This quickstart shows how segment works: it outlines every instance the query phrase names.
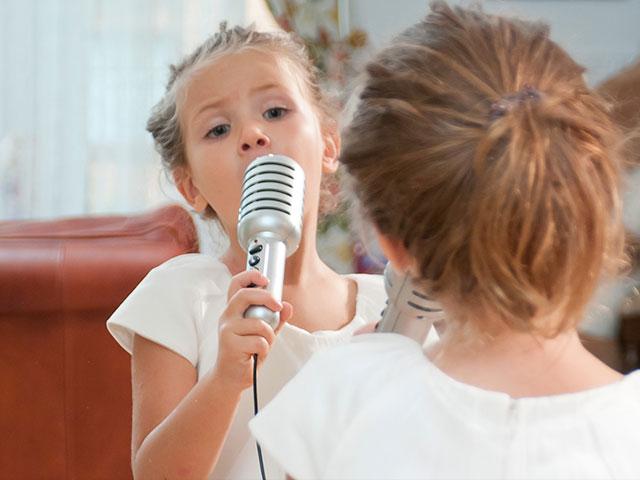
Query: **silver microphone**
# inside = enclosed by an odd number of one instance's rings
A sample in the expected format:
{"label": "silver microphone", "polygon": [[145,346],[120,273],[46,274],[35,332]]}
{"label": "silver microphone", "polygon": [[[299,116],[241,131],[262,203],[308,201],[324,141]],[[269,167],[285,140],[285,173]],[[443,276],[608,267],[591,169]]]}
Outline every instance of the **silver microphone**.
{"label": "silver microphone", "polygon": [[387,304],[382,314],[382,318],[375,330],[379,332],[395,332],[412,338],[423,345],[434,322],[444,318],[444,312],[440,304],[432,299],[418,288],[408,274],[400,275],[393,269],[389,261],[384,269],[384,282],[387,295]]}
{"label": "silver microphone", "polygon": [[[301,238],[304,200],[305,180],[304,170],[292,159],[283,155],[268,154],[257,158],[250,163],[244,174],[238,220],[237,235],[240,245],[248,254],[246,268],[258,270],[270,280],[266,288],[279,302],[281,300],[284,280],[284,269],[286,258],[297,250]],[[244,317],[257,318],[262,319],[275,329],[279,322],[280,314],[260,305],[252,305],[244,312]]]}

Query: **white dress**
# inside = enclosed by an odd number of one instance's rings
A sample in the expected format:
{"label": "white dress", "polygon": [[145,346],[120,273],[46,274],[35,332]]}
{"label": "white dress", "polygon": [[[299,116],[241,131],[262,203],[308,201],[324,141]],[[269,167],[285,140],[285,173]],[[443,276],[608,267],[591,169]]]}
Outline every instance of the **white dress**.
{"label": "white dress", "polygon": [[434,366],[412,340],[396,334],[368,334],[353,338],[351,343],[314,356],[302,370],[250,424],[251,431],[260,443],[294,479],[582,479],[640,479],[640,370],[613,384],[583,392],[545,397],[515,399],[504,393],[488,391],[456,381]]}
{"label": "white dress", "polygon": [[[125,350],[131,354],[134,334],[140,335],[179,354],[196,367],[199,379],[212,368],[216,360],[218,340],[218,319],[226,305],[227,291],[232,276],[225,265],[211,256],[200,254],[188,254],[173,258],[151,271],[113,314],[107,323],[108,330]],[[321,331],[310,333],[292,325],[285,324],[258,374],[258,393],[261,406],[265,405],[299,370],[315,352],[328,347],[348,342],[354,331],[367,324],[379,320],[386,299],[381,275],[354,274],[346,276],[357,281],[357,291],[355,315],[351,322],[338,331]],[[255,443],[248,429],[248,422],[253,416],[252,388],[243,392],[237,414],[232,424],[218,463],[210,478],[239,479],[257,479],[260,475]],[[270,478],[284,478],[284,474],[269,456],[265,454],[265,467]]]}

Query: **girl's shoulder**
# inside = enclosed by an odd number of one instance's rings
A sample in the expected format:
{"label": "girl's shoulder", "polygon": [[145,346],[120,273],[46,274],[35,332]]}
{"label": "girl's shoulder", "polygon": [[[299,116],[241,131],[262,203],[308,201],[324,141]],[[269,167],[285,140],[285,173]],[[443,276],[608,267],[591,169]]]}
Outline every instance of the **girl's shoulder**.
{"label": "girl's shoulder", "polygon": [[226,300],[226,295],[231,276],[225,265],[215,258],[202,254],[185,254],[170,259],[151,270],[111,316],[107,322],[107,329],[127,352],[132,353],[134,335],[140,335],[178,353],[195,365],[197,364],[198,346],[201,339],[205,337],[214,324],[204,320],[209,311],[213,315],[224,307]]}
{"label": "girl's shoulder", "polygon": [[174,288],[186,288],[197,293],[199,286],[200,292],[210,294],[225,294],[232,276],[227,267],[218,259],[209,255],[198,253],[178,255],[152,269],[139,285],[154,288],[163,288],[168,285]]}
{"label": "girl's shoulder", "polygon": [[352,274],[345,274],[344,276],[353,280],[356,282],[359,288],[359,291],[368,292],[370,291],[378,293],[380,291],[384,291],[384,278],[382,275],[378,274],[350,273]]}
{"label": "girl's shoulder", "polygon": [[612,399],[621,400],[630,405],[638,414],[638,419],[640,422],[640,369],[638,369],[625,375],[620,381],[612,385],[612,388],[608,389],[605,387],[602,389],[606,390],[606,395],[610,396]]}
{"label": "girl's shoulder", "polygon": [[152,269],[151,272],[167,272],[182,273],[186,275],[199,275],[203,274],[208,275],[212,273],[226,274],[230,278],[230,274],[226,266],[217,258],[207,254],[199,253],[189,253],[176,256],[169,259]]}
{"label": "girl's shoulder", "polygon": [[624,378],[623,381],[628,383],[628,388],[633,389],[639,394],[637,398],[640,403],[640,369],[639,369],[627,374]]}
{"label": "girl's shoulder", "polygon": [[356,311],[356,318],[362,319],[364,324],[379,320],[381,312],[385,305],[386,298],[386,294],[384,286],[384,280],[382,275],[368,274],[347,274],[345,277],[355,281],[357,286]]}
{"label": "girl's shoulder", "polygon": [[[327,395],[336,399],[341,395],[345,403],[351,405],[359,405],[362,398],[365,402],[372,395],[378,395],[381,388],[387,388],[398,383],[403,383],[406,376],[414,377],[417,371],[421,370],[426,360],[421,346],[410,338],[394,333],[368,333],[354,336],[348,344],[340,345],[317,354],[308,363],[301,372],[311,383],[321,379],[324,383],[320,390],[327,392],[333,391]],[[355,379],[357,379],[357,388],[353,388]]]}

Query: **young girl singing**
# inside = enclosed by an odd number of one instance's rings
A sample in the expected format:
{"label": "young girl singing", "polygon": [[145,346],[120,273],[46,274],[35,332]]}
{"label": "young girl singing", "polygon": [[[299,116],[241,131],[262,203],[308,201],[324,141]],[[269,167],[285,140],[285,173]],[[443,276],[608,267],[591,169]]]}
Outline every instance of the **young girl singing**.
{"label": "young girl singing", "polygon": [[[335,172],[340,146],[335,120],[318,86],[315,70],[302,44],[286,33],[265,33],[238,27],[229,30],[224,27],[172,69],[166,93],[154,109],[147,125],[165,164],[185,199],[198,212],[216,220],[229,237],[230,246],[220,259],[200,254],[178,256],[153,270],[109,319],[108,329],[132,357],[133,407],[132,466],[135,478],[206,478],[244,479],[260,477],[256,446],[246,425],[252,416],[252,353],[259,356],[259,392],[261,404],[266,404],[315,352],[347,341],[355,330],[377,319],[385,299],[380,276],[338,275],[320,260],[316,248],[316,229],[322,176]],[[246,254],[237,242],[236,228],[243,173],[253,158],[270,153],[286,155],[299,163],[306,173],[306,187],[302,237],[298,251],[287,259],[282,304],[262,289],[246,287],[265,285],[266,279],[257,272],[245,272]],[[254,303],[281,312],[279,335],[259,319],[243,318],[244,311]],[[264,464],[270,479],[284,476],[267,455]]]}

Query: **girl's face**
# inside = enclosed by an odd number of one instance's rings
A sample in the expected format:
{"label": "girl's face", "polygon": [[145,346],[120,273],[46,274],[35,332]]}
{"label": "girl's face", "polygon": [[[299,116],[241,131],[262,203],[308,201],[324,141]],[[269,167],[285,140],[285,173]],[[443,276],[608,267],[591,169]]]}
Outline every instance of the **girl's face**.
{"label": "girl's face", "polygon": [[193,75],[185,87],[185,95],[179,108],[181,125],[188,164],[184,169],[175,172],[176,184],[187,201],[198,211],[203,211],[207,205],[211,205],[235,246],[237,218],[243,174],[249,163],[258,156],[273,153],[289,156],[300,164],[306,173],[305,222],[316,222],[321,174],[337,169],[338,141],[335,132],[323,133],[318,113],[303,89],[302,82],[289,62],[269,53],[253,50],[245,50],[223,56]]}

